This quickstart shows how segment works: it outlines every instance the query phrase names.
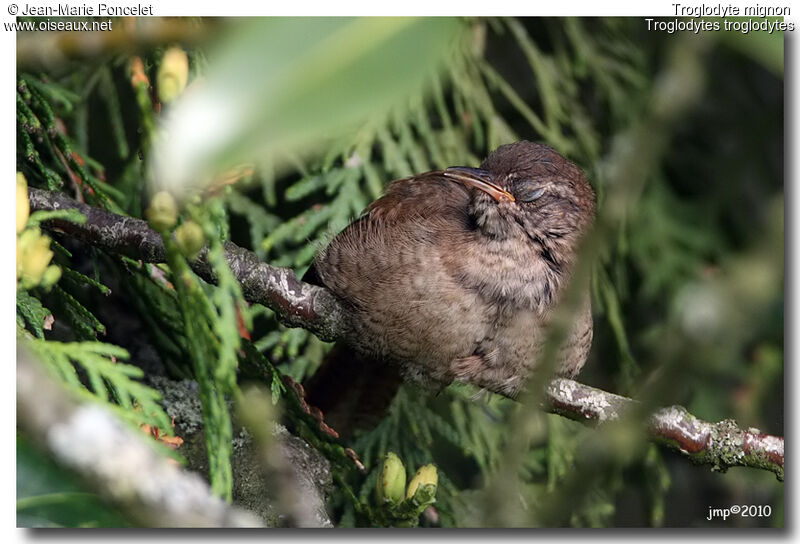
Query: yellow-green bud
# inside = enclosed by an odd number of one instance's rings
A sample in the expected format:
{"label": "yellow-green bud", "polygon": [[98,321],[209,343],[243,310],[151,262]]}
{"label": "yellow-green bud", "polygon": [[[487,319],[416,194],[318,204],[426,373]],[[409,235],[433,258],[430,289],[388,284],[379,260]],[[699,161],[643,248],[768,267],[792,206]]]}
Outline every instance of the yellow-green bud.
{"label": "yellow-green bud", "polygon": [[204,236],[202,228],[198,224],[190,220],[175,228],[175,236],[178,247],[183,255],[192,260],[202,248],[204,243]]}
{"label": "yellow-green bud", "polygon": [[56,265],[49,265],[45,270],[42,276],[41,285],[46,288],[48,288],[57,283],[61,276],[62,272],[60,267]]}
{"label": "yellow-green bud", "polygon": [[23,285],[27,287],[38,285],[41,281],[44,273],[48,266],[54,253],[50,249],[50,239],[46,236],[42,235],[38,228],[33,228],[22,231],[17,240],[17,278],[22,281]]}
{"label": "yellow-green bud", "polygon": [[26,179],[22,173],[17,172],[16,177],[16,231],[18,235],[25,227],[30,211]]}
{"label": "yellow-green bud", "polygon": [[153,196],[151,200],[150,205],[146,210],[145,215],[151,225],[156,229],[161,231],[170,229],[176,223],[177,217],[177,207],[174,199],[171,194],[165,191],[160,191]]}
{"label": "yellow-green bud", "polygon": [[406,498],[410,498],[414,496],[419,487],[425,485],[434,485],[434,494],[438,483],[438,475],[436,467],[431,464],[420,467],[410,482],[408,488],[406,495]]}
{"label": "yellow-green bud", "polygon": [[185,52],[181,49],[177,47],[172,47],[165,52],[158,70],[157,77],[157,87],[159,98],[162,103],[168,103],[177,98],[186,86],[188,79],[188,58]]}
{"label": "yellow-green bud", "polygon": [[406,482],[406,472],[403,464],[396,454],[389,452],[386,456],[383,463],[382,469],[378,477],[376,488],[376,492],[379,503],[389,502],[396,504],[402,501]]}

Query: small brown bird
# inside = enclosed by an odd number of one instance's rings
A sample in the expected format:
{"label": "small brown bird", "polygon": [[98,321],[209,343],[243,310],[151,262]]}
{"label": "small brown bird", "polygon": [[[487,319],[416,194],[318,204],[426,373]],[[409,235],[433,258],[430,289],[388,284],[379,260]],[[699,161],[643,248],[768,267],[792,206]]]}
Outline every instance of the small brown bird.
{"label": "small brown bird", "polygon": [[[430,387],[442,387],[457,380],[511,397],[516,396],[543,348],[547,321],[571,272],[579,240],[594,218],[594,193],[579,168],[548,146],[523,141],[499,147],[477,168],[453,167],[392,182],[385,195],[370,205],[361,217],[340,232],[318,256],[304,280],[329,288],[350,310],[355,333],[346,345],[337,345],[307,385],[309,400],[321,409],[335,428],[347,428],[385,409],[402,379]],[[593,334],[588,285],[585,302],[559,355],[557,374],[571,377],[577,374],[586,360]]]}

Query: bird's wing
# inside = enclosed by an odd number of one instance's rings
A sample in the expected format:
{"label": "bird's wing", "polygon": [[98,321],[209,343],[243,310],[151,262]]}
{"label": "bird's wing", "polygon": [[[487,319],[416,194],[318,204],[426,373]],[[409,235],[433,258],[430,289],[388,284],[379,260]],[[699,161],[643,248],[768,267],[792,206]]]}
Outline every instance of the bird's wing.
{"label": "bird's wing", "polygon": [[378,286],[367,287],[366,291],[353,289],[352,283],[355,279],[369,277],[376,280],[408,273],[408,268],[397,265],[419,259],[428,247],[432,252],[449,244],[438,243],[442,237],[465,232],[471,228],[468,211],[469,193],[462,185],[443,176],[440,170],[391,182],[383,196],[368,206],[363,215],[347,226],[318,254],[314,264],[306,274],[307,281],[326,287],[339,296],[354,303],[359,303]]}
{"label": "bird's wing", "polygon": [[363,215],[353,225],[368,216],[371,220],[394,222],[398,221],[402,222],[405,218],[415,218],[415,220],[434,217],[442,218],[453,215],[463,215],[469,196],[468,192],[464,186],[444,176],[442,171],[432,171],[426,173],[393,181],[388,187],[384,195],[366,208]]}

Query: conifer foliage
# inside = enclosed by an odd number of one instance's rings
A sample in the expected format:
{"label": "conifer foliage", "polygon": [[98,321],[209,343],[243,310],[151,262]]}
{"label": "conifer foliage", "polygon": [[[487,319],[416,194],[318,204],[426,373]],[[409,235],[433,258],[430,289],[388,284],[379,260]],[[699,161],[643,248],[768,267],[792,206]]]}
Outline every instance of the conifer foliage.
{"label": "conifer foliage", "polygon": [[[70,392],[110,410],[134,428],[146,425],[169,437],[174,429],[149,376],[196,380],[202,407],[208,479],[214,494],[230,502],[235,478],[231,462],[235,412],[244,376],[257,375],[283,413],[284,423],[329,459],[335,477],[328,508],[336,526],[587,526],[693,524],[706,517],[706,497],[757,496],[774,507],[772,516],[735,522],[782,526],[782,487],[769,475],[747,470],[712,476],[619,429],[605,434],[552,414],[531,412],[526,433],[530,439],[516,472],[515,497],[498,496],[492,479],[510,462],[507,450],[519,404],[456,384],[433,396],[404,385],[378,426],[344,441],[326,434],[290,386],[311,376],[331,346],[302,328],[286,328],[264,305],[248,304],[224,257],[226,240],[252,250],[264,261],[304,274],[316,251],[381,194],[387,181],[452,165],[476,165],[497,146],[524,138],[549,144],[583,168],[596,191],[600,211],[613,195],[619,164],[634,165],[624,174],[641,180],[591,271],[596,338],[584,381],[645,401],[648,407],[682,403],[708,420],[735,418],[742,424],[782,435],[783,299],[782,73],[774,72],[774,43],[732,37],[691,39],[648,33],[637,19],[544,19],[492,18],[448,20],[273,20],[254,22],[184,20],[155,43],[127,27],[134,49],[121,51],[112,45],[49,63],[21,56],[17,81],[17,335],[19,348],[34,355]],[[167,261],[156,265],[96,248],[42,227],[48,221],[83,222],[77,211],[28,212],[28,188],[50,190],[117,214],[146,219],[163,239]],[[209,86],[220,92],[232,128],[200,157],[167,142],[165,126]],[[119,519],[80,509],[32,508],[53,489],[27,488],[21,482],[19,512],[37,524],[115,524]],[[428,475],[417,492],[381,502],[384,462],[391,455],[406,470]],[[192,176],[190,197],[154,184],[171,166]],[[653,103],[653,96],[681,97],[695,97],[678,119],[659,123],[672,104]],[[187,263],[202,250],[217,282],[201,280]],[[671,61],[698,69],[664,78]],[[682,494],[696,495],[690,512],[681,507]],[[624,153],[640,150],[632,162]]]}

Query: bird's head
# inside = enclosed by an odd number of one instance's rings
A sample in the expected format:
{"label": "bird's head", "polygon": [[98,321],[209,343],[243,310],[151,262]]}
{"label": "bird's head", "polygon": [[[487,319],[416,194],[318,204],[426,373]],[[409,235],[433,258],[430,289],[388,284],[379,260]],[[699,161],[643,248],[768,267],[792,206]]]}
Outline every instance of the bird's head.
{"label": "bird's head", "polygon": [[580,169],[549,146],[526,141],[500,146],[485,159],[479,168],[453,167],[444,170],[444,176],[471,188],[469,211],[478,229],[487,237],[499,239],[524,236],[539,244],[555,241],[573,251],[576,241],[594,218],[594,193]]}

